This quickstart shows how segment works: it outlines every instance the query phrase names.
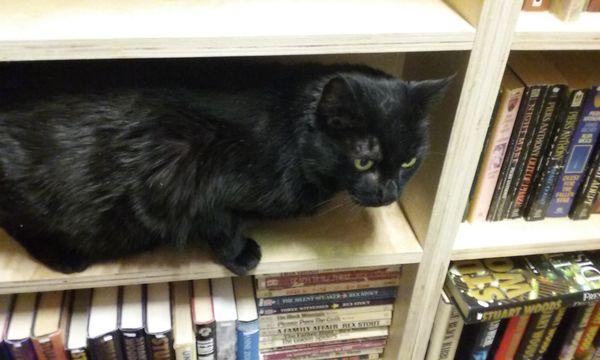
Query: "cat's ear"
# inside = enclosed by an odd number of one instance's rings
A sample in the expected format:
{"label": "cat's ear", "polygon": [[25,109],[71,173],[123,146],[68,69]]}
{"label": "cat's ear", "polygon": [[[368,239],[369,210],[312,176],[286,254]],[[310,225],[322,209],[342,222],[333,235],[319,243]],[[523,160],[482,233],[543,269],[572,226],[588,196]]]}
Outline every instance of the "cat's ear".
{"label": "cat's ear", "polygon": [[348,115],[350,110],[354,108],[355,100],[351,87],[347,80],[342,77],[334,77],[327,82],[323,88],[317,110],[319,119],[325,127],[332,129],[345,129],[354,127],[358,125],[356,119]]}
{"label": "cat's ear", "polygon": [[454,74],[448,77],[440,79],[434,79],[419,81],[411,81],[407,83],[407,89],[409,100],[417,110],[421,111],[424,113],[428,112],[442,97],[456,76]]}

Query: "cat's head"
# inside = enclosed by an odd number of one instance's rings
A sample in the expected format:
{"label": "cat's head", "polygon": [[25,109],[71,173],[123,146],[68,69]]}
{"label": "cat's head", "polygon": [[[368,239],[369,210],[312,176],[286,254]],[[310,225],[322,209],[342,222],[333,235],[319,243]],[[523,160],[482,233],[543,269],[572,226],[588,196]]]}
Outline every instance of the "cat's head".
{"label": "cat's head", "polygon": [[407,82],[384,75],[365,74],[358,72],[339,74],[328,80],[322,88],[317,107],[311,148],[308,152],[311,165],[319,169],[319,173],[336,179],[338,190],[346,191],[357,204],[370,207],[386,205],[398,200],[404,187],[424,158],[427,148],[427,117],[432,105],[441,95],[452,78],[414,82]]}

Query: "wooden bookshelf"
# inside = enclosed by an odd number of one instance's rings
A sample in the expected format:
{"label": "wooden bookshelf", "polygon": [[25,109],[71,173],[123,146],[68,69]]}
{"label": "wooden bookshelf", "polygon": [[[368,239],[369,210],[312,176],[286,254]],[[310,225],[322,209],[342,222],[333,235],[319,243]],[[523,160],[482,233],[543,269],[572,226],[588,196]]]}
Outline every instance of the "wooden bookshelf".
{"label": "wooden bookshelf", "polygon": [[0,61],[25,60],[214,56],[239,56],[408,51],[463,50],[471,48],[475,33],[474,28],[440,0],[323,0],[203,0],[158,0],[150,2],[142,0],[109,0],[100,2],[71,0],[55,2],[32,0],[14,1],[5,1],[0,4]]}
{"label": "wooden bookshelf", "polygon": [[600,249],[600,215],[594,215],[588,220],[574,221],[567,218],[550,218],[542,221],[530,222],[520,219],[493,222],[461,223],[452,252],[451,260],[459,260],[523,255]]}
{"label": "wooden bookshelf", "polygon": [[[389,360],[424,359],[439,296],[450,260],[577,250],[600,249],[600,216],[587,221],[552,219],[531,223],[519,220],[477,224],[460,223],[510,50],[600,50],[600,13],[583,13],[578,21],[565,23],[549,13],[520,13],[522,0],[158,0],[56,1],[26,0],[0,3],[0,61],[85,59],[332,54],[335,61],[366,62],[399,75],[406,64],[404,77],[417,79],[458,73],[463,88],[450,91],[457,101],[448,101],[432,121],[432,154],[408,190],[419,190],[402,196],[403,213],[398,206],[360,211],[345,206],[309,219],[261,224],[250,231],[262,246],[264,256],[255,273],[267,273],[396,264],[406,264],[385,358]],[[0,293],[50,290],[229,276],[229,271],[212,261],[208,251],[201,249],[183,254],[161,249],[116,263],[95,265],[84,272],[71,275],[58,274],[35,262],[12,240],[0,231]],[[299,57],[285,57],[290,61],[306,59]]]}
{"label": "wooden bookshelf", "polygon": [[[250,235],[262,245],[263,259],[254,273],[272,273],[292,271],[415,263],[420,262],[422,251],[406,219],[397,205],[361,210],[350,205],[344,207],[337,204],[314,217],[260,224],[250,230]],[[207,248],[181,252],[164,249],[151,252],[113,263],[93,265],[84,272],[68,275],[54,272],[30,257],[19,245],[0,230],[0,293],[10,293],[96,287],[181,280],[233,276],[227,269],[213,261]]]}
{"label": "wooden bookshelf", "polygon": [[562,21],[553,14],[549,12],[521,12],[518,20],[512,45],[512,50],[587,50],[600,49],[600,13],[583,12],[577,20],[568,22]]}

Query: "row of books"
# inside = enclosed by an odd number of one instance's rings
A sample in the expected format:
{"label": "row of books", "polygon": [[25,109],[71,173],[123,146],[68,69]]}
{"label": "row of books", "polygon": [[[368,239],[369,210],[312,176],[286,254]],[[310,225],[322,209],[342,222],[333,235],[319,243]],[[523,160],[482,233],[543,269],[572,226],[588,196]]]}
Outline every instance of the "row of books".
{"label": "row of books", "polygon": [[544,53],[518,52],[511,55],[503,77],[499,96],[489,128],[476,177],[472,188],[466,215],[468,221],[494,221],[524,217],[527,221],[540,220],[546,217],[570,217],[574,219],[587,219],[592,211],[600,211],[597,192],[600,185],[600,147],[597,140],[600,136],[600,85],[599,54],[579,52],[548,52]]}
{"label": "row of books", "polygon": [[296,272],[256,276],[256,289],[259,317],[261,358],[265,360],[348,358],[367,359],[379,359],[387,342],[388,328],[391,323],[393,306],[401,273],[400,266],[386,267],[335,270],[312,272]]}
{"label": "row of books", "polygon": [[89,290],[61,291],[0,296],[0,359],[33,360],[99,359],[103,360],[184,359],[239,359],[258,360],[258,329],[256,305],[251,277],[239,277],[196,281],[100,288]]}
{"label": "row of books", "polygon": [[600,358],[600,304],[600,251],[592,252],[567,253],[462,261],[451,264],[442,298],[440,302],[428,351],[428,359],[559,359],[563,360]]}
{"label": "row of books", "polygon": [[579,15],[583,12],[600,12],[600,0],[525,0],[523,4],[523,10],[528,11],[550,11],[563,21],[573,21],[578,19]]}

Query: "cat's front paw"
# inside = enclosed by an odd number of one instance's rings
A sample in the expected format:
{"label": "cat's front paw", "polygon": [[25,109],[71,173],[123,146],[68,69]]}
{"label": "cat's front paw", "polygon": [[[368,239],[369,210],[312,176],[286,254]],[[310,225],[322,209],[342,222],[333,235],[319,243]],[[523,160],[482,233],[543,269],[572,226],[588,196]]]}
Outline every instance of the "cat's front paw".
{"label": "cat's front paw", "polygon": [[81,272],[85,270],[89,267],[90,263],[89,261],[80,259],[76,259],[64,260],[59,261],[54,261],[50,262],[46,261],[41,261],[47,266],[54,270],[65,274],[69,274]]}
{"label": "cat's front paw", "polygon": [[262,255],[260,247],[254,240],[250,238],[246,238],[246,243],[242,251],[235,259],[231,260],[227,260],[223,261],[223,265],[224,265],[231,271],[237,275],[245,275],[249,271],[253,269],[257,266],[260,261]]}

